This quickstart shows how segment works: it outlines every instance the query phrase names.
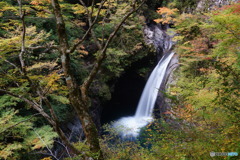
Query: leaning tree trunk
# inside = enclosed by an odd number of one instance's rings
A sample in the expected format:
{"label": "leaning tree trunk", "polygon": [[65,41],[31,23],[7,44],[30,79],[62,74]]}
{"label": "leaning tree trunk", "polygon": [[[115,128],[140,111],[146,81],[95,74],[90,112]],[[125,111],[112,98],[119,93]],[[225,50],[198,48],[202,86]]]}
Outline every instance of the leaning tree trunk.
{"label": "leaning tree trunk", "polygon": [[60,6],[58,2],[58,0],[52,0],[52,4],[54,11],[55,16],[57,25],[57,30],[59,41],[59,49],[61,56],[62,67],[64,72],[65,77],[68,89],[69,89],[69,97],[70,102],[74,108],[81,122],[87,141],[90,146],[90,148],[91,152],[96,153],[100,153],[100,155],[99,159],[103,159],[100,148],[97,129],[94,122],[93,121],[89,111],[90,103],[89,99],[84,98],[84,99],[81,97],[87,97],[87,95],[82,95],[80,88],[77,84],[75,79],[71,71],[70,66],[70,55],[69,46],[68,42],[65,28],[65,24],[62,16]]}

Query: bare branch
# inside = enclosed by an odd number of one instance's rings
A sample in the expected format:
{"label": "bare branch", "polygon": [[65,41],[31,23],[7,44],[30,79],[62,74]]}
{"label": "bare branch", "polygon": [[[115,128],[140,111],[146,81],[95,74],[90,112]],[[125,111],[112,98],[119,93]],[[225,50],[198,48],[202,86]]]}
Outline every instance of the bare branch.
{"label": "bare branch", "polygon": [[67,147],[62,143],[56,140],[55,142],[56,142],[65,148],[65,149],[67,153],[71,160],[72,158]]}
{"label": "bare branch", "polygon": [[[61,139],[65,144],[66,145],[73,150],[74,149],[75,151],[75,149],[72,145],[68,138],[65,135],[61,129],[59,123],[58,117],[57,117],[53,108],[47,97],[44,97],[39,90],[38,93],[41,98],[47,106],[49,108],[50,112],[51,115],[55,123],[54,123],[53,127],[58,134]],[[81,153],[80,151],[76,150],[77,153]]]}
{"label": "bare branch", "polygon": [[[92,18],[93,13],[94,9],[95,0],[92,0],[91,8],[90,17]],[[101,8],[100,7],[100,9],[101,9]]]}
{"label": "bare branch", "polygon": [[[20,20],[22,19],[18,16],[7,16],[3,17],[0,18],[4,19],[8,19],[6,20],[12,19],[16,20]],[[50,17],[32,17],[28,16],[27,19],[43,19],[50,20],[54,18]]]}
{"label": "bare branch", "polygon": [[42,51],[41,52],[40,54],[49,52],[50,51],[54,49],[58,50],[59,48],[58,47],[60,46],[51,44],[50,45],[48,44],[44,46],[38,46],[30,47],[26,47],[26,49],[34,50],[37,49],[46,49]]}
{"label": "bare branch", "polygon": [[16,65],[11,62],[7,60],[3,60],[13,66],[14,68],[18,68]]}

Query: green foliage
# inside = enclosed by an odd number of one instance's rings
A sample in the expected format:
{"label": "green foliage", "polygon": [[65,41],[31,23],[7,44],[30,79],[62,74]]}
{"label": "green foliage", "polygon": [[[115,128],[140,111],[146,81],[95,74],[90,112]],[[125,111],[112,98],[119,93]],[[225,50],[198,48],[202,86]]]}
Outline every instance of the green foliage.
{"label": "green foliage", "polygon": [[104,24],[96,24],[98,25],[94,26],[94,30],[99,40],[104,41],[102,40],[107,40],[105,39],[101,39],[103,38],[107,38],[107,35],[111,34],[111,33],[114,29],[114,24],[112,23],[105,23],[107,24],[102,25]]}
{"label": "green foliage", "polygon": [[[166,19],[161,22],[175,23],[176,31],[179,35],[175,38],[178,42],[176,51],[180,56],[181,69],[179,70],[178,81],[176,85],[171,86],[169,93],[164,93],[167,97],[172,99],[172,111],[164,114],[169,114],[175,117],[173,125],[166,123],[161,119],[147,126],[141,133],[141,139],[137,142],[121,140],[111,128],[107,128],[108,134],[104,136],[101,143],[106,159],[143,160],[168,159],[210,159],[209,152],[213,151],[220,152],[239,151],[239,116],[239,81],[240,77],[239,34],[240,19],[239,12],[239,2],[207,14],[197,15],[183,14],[176,18],[172,16],[177,9],[165,10]],[[19,72],[20,63],[18,57],[21,50],[21,43],[22,25],[19,16],[19,9],[16,1],[6,0],[0,3],[0,56],[0,88],[7,90],[41,104],[46,113],[50,113],[49,109],[37,94],[37,88],[41,88],[49,99],[60,122],[66,122],[69,109],[68,91],[61,70],[58,51],[54,49],[48,52],[45,48],[31,49],[31,47],[42,46],[48,47],[57,44],[56,27],[49,0],[38,0],[24,1],[26,28],[26,50],[23,57],[26,61],[26,68],[29,79],[34,83],[31,87],[27,78]],[[1,94],[0,99],[0,157],[4,159],[24,159],[29,152],[46,148],[51,148],[57,135],[41,118],[36,118],[34,112],[21,99]],[[119,32],[113,40],[107,52],[107,57],[98,75],[91,88],[91,97],[103,101],[111,99],[111,91],[108,82],[121,76],[127,67],[146,56],[152,49],[144,45],[142,31],[142,25],[145,23],[140,11],[131,16],[123,25]],[[131,7],[131,1],[119,1],[109,0],[105,4],[93,29],[100,43],[105,43],[108,36]],[[84,7],[78,4],[71,4],[60,0],[69,40],[71,46],[82,37],[89,25],[86,21],[86,11]],[[95,44],[95,40],[90,40],[93,33],[90,33],[83,45],[79,46],[75,52],[71,54],[71,68],[79,84],[87,77],[94,61],[98,55],[97,49],[93,49]],[[197,1],[183,0],[185,1],[174,0],[167,6],[176,8],[182,12],[189,12],[192,6],[195,6]],[[74,145],[95,159],[99,157],[97,152],[94,156],[90,151],[89,146],[84,142],[79,142]],[[150,0],[147,4],[154,9],[159,5],[167,5],[167,1]],[[155,19],[158,14],[148,10],[145,5],[145,11],[149,18]],[[92,8],[92,16],[96,17],[98,4]],[[140,75],[146,73],[147,68],[139,68]],[[79,155],[74,159],[80,159],[83,155]]]}
{"label": "green foliage", "polygon": [[[240,152],[240,147],[239,135],[240,123],[239,92],[240,86],[239,81],[240,77],[239,60],[239,30],[237,26],[239,26],[239,3],[222,8],[209,14],[199,15],[181,14],[176,25],[176,31],[179,35],[174,38],[178,40],[176,51],[180,56],[180,62],[181,66],[177,74],[177,83],[171,85],[170,90],[164,95],[172,100],[171,110],[162,113],[162,117],[167,119],[167,123],[164,119],[156,120],[141,131],[141,136],[138,142],[134,142],[120,139],[116,132],[109,126],[105,128],[107,132],[102,141],[102,148],[107,159],[127,159],[136,160],[147,159],[151,160],[160,159],[211,159],[209,154],[211,151],[218,152]],[[216,159],[239,159],[239,157],[213,157]]]}
{"label": "green foliage", "polygon": [[190,12],[196,7],[198,0],[172,0],[174,1],[168,4],[170,6],[168,7],[176,8],[182,13],[186,12]]}
{"label": "green foliage", "polygon": [[126,65],[128,65],[122,62],[124,58],[124,56],[127,56],[127,52],[126,54],[125,52],[121,50],[117,50],[115,49],[109,48],[107,52],[108,56],[107,57],[107,61],[106,59],[105,63],[108,63],[104,65],[104,68],[118,77],[122,74],[120,73],[124,71],[123,70],[124,67],[121,66]]}
{"label": "green foliage", "polygon": [[108,134],[104,135],[102,140],[101,141],[101,147],[105,156],[106,159],[110,160],[121,159],[130,160],[141,159],[139,160],[145,159],[149,159],[146,157],[149,157],[146,153],[143,148],[141,148],[139,144],[136,142],[132,141],[122,140],[117,133],[116,130],[109,125],[106,125],[103,127],[107,133]]}
{"label": "green foliage", "polygon": [[[237,138],[239,135],[239,106],[240,102],[237,97],[239,97],[239,83],[237,80],[240,73],[237,56],[238,53],[236,49],[239,47],[239,40],[235,33],[239,34],[235,27],[239,22],[239,18],[237,10],[239,3],[219,9],[210,14],[200,15],[181,15],[179,21],[176,25],[177,31],[181,36],[175,38],[178,40],[177,51],[180,55],[180,64],[182,64],[179,71],[177,84],[172,86],[169,94],[176,95],[178,100],[173,107],[173,111],[171,114],[180,121],[178,123],[183,129],[175,129],[173,133],[167,133],[168,136],[176,135],[176,142],[168,142],[168,148],[172,144],[177,144],[177,142],[181,142],[180,146],[184,147],[184,151],[177,147],[174,147],[175,155],[180,155],[188,159],[208,159],[207,154],[212,151],[227,152],[234,151],[238,152],[240,142]],[[198,27],[197,32],[191,29],[193,26]],[[184,137],[177,133],[175,132],[180,130]],[[229,31],[228,24],[231,26],[232,33]]]}
{"label": "green foliage", "polygon": [[16,106],[18,102],[22,101],[21,100],[17,98],[7,95],[2,95],[4,96],[0,96],[0,101],[1,107],[0,105],[1,109],[2,109],[9,106]]}
{"label": "green foliage", "polygon": [[53,143],[55,138],[57,137],[57,133],[53,132],[53,129],[49,126],[45,125],[47,126],[40,127],[42,128],[33,129],[33,131],[31,131],[30,135],[25,139],[25,143],[29,145],[31,145],[31,149],[33,150],[42,148],[47,147],[52,148]]}
{"label": "green foliage", "polygon": [[93,83],[93,87],[91,87],[91,93],[92,91],[91,97],[99,97],[102,103],[103,102],[111,99],[111,92],[109,86],[105,83],[107,82],[103,82],[106,80],[100,80],[96,81],[96,79]]}
{"label": "green foliage", "polygon": [[[36,87],[30,87],[28,79],[20,73],[20,67],[18,56],[21,51],[22,31],[22,25],[19,16],[19,9],[18,4],[14,3],[0,2],[1,17],[0,32],[1,37],[0,42],[1,51],[0,52],[0,88],[32,100],[39,103],[40,98],[33,94],[39,84],[42,87],[53,96],[54,101],[58,101],[59,106],[66,103],[69,103],[66,97],[66,92],[64,87],[59,87],[62,83],[60,74],[56,74],[56,70],[52,69],[57,66],[56,60],[51,58],[56,58],[56,52],[48,57],[42,58],[45,53],[44,53],[43,49],[30,49],[31,47],[42,46],[46,45],[48,43],[53,44],[50,30],[45,25],[50,20],[42,15],[35,15],[29,7],[30,6],[27,1],[23,7],[26,12],[26,19],[25,52],[23,56],[25,60],[28,76]],[[36,119],[37,114],[26,104],[20,98],[16,98],[7,94],[3,95],[1,91],[0,102],[0,122],[1,126],[0,133],[0,159],[27,159],[28,153],[34,150],[42,151],[47,147],[52,147],[54,140],[57,136],[51,127],[46,125],[44,121],[40,118]],[[65,108],[64,114],[67,113]],[[39,6],[39,9],[43,6]],[[64,112],[59,109],[59,111]]]}
{"label": "green foliage", "polygon": [[[237,4],[223,7],[220,11],[213,12],[210,20],[214,22],[213,23],[210,27],[214,28],[215,33],[213,34],[214,38],[218,40],[218,42],[213,50],[214,55],[216,56],[220,56],[228,54],[238,54],[239,49],[238,47],[240,43],[240,34],[239,30],[240,20],[240,15],[239,8],[240,4],[239,3]],[[225,52],[228,51],[228,53]]]}
{"label": "green foliage", "polygon": [[86,140],[84,141],[81,142],[81,141],[74,143],[74,146],[83,153],[84,153],[84,155],[80,154],[76,156],[69,158],[64,158],[67,160],[76,160],[83,159],[85,155],[86,156],[91,157],[94,159],[98,159],[99,157],[99,153],[101,152],[92,153],[90,150],[90,148],[88,144],[87,146]]}
{"label": "green foliage", "polygon": [[27,154],[25,153],[35,149],[42,149],[48,146],[50,147],[53,143],[53,138],[57,138],[57,133],[53,132],[51,127],[49,126],[43,126],[39,128],[35,128],[33,125],[33,121],[36,120],[31,116],[25,116],[23,117],[18,114],[19,110],[9,109],[1,109],[0,116],[0,123],[1,127],[0,132],[0,157],[6,159],[18,159],[22,158]]}
{"label": "green foliage", "polygon": [[56,101],[61,103],[64,104],[69,104],[70,103],[68,99],[66,97],[53,94],[48,95],[54,100],[56,100]]}

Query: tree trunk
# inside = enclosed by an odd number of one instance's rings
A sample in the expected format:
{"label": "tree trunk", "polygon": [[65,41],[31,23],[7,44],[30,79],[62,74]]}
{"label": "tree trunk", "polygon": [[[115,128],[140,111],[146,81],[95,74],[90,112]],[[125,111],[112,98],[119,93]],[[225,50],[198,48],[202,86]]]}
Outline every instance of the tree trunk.
{"label": "tree trunk", "polygon": [[[69,99],[77,114],[81,122],[86,138],[91,150],[93,154],[99,153],[99,159],[104,159],[100,148],[97,129],[90,114],[89,108],[91,104],[90,103],[90,99],[88,95],[88,90],[100,67],[103,61],[106,57],[106,52],[109,45],[113,38],[116,34],[120,28],[130,15],[131,15],[135,12],[144,4],[145,0],[141,1],[141,2],[138,6],[135,0],[132,6],[132,8],[122,19],[119,24],[115,27],[114,31],[110,34],[105,44],[99,47],[101,55],[97,59],[95,64],[90,73],[81,86],[82,87],[78,86],[70,68],[70,56],[69,54],[73,52],[80,43],[87,35],[91,30],[92,24],[89,29],[86,33],[83,39],[79,42],[71,49],[69,47],[66,32],[65,26],[58,1],[59,0],[52,0],[52,4],[54,12],[56,19],[58,36],[59,40],[59,51],[61,54],[61,60],[68,89],[69,89]],[[90,19],[90,23],[94,23],[91,21]]]}
{"label": "tree trunk", "polygon": [[68,42],[66,33],[65,26],[58,1],[59,0],[52,0],[52,4],[54,11],[55,16],[57,25],[57,29],[59,41],[59,49],[61,56],[62,68],[63,68],[66,81],[68,89],[69,89],[69,99],[77,114],[81,122],[82,128],[83,126],[84,133],[87,139],[87,141],[90,146],[90,148],[91,152],[96,153],[100,153],[99,159],[103,159],[103,157],[100,148],[97,129],[94,123],[90,114],[89,108],[90,106],[90,102],[89,98],[81,98],[83,97],[87,97],[87,95],[82,95],[80,89],[80,88],[77,84],[75,79],[71,71],[70,66],[70,58],[69,54],[70,54]]}

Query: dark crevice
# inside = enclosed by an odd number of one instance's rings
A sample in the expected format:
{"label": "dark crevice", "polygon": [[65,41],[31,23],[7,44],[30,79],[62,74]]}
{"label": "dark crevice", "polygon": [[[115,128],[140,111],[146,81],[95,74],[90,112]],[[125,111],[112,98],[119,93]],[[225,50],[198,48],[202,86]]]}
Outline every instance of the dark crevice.
{"label": "dark crevice", "polygon": [[149,56],[141,60],[132,64],[132,66],[127,69],[123,75],[119,78],[115,84],[114,92],[112,94],[112,98],[104,104],[103,105],[103,109],[101,119],[101,123],[104,124],[118,119],[122,117],[129,116],[133,116],[135,113],[138,103],[146,82],[147,80],[147,76],[145,77],[141,76],[137,71],[141,68],[150,68],[152,69],[157,61],[156,57],[154,56]]}

